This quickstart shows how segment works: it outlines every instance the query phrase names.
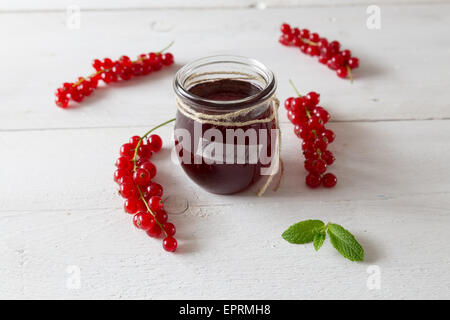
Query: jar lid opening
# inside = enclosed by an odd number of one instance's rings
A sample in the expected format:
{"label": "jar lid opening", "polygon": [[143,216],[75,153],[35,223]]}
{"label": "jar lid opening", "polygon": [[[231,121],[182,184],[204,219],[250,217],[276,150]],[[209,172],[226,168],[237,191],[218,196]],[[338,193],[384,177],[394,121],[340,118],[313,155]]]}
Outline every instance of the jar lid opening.
{"label": "jar lid opening", "polygon": [[[173,84],[175,92],[182,98],[187,100],[192,103],[214,111],[222,111],[235,110],[247,107],[255,103],[259,103],[272,97],[276,89],[276,82],[273,73],[264,65],[258,61],[250,58],[230,55],[221,55],[202,58],[191,62],[182,67],[177,73]],[[192,93],[190,89],[197,84],[220,80],[231,79],[250,82],[260,90],[258,92],[242,98],[229,100],[209,99]]]}

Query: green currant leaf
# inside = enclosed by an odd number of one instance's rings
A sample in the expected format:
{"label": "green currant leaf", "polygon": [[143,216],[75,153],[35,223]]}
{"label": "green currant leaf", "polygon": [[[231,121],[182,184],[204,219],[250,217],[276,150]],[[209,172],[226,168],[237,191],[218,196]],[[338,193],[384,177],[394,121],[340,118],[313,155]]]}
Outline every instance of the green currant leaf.
{"label": "green currant leaf", "polygon": [[317,233],[314,235],[313,244],[316,251],[318,251],[321,247],[322,246],[324,241],[326,237],[326,233],[322,231],[322,232]]}
{"label": "green currant leaf", "polygon": [[328,226],[328,233],[331,242],[338,252],[346,258],[352,261],[363,261],[364,257],[364,251],[362,247],[351,233],[339,225],[330,223]]}
{"label": "green currant leaf", "polygon": [[298,244],[302,244],[312,242],[316,233],[318,233],[323,229],[324,225],[323,221],[317,220],[306,220],[297,223],[289,227],[282,235],[285,240],[291,243]]}

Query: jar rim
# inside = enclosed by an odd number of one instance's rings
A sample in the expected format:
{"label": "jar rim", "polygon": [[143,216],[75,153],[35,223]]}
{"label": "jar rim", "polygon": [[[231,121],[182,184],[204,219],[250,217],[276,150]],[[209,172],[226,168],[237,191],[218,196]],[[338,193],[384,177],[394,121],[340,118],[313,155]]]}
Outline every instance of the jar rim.
{"label": "jar rim", "polygon": [[[262,63],[255,59],[242,56],[232,55],[215,55],[197,59],[188,63],[178,70],[175,76],[173,84],[174,89],[177,94],[186,99],[205,108],[210,108],[216,111],[219,109],[223,111],[227,111],[225,107],[229,106],[232,110],[241,109],[255,103],[264,101],[270,98],[274,93],[276,89],[276,80],[273,72]],[[224,63],[239,64],[254,68],[265,81],[265,85],[261,91],[247,97],[240,99],[223,101],[207,99],[192,93],[185,87],[185,83],[183,83],[183,78],[187,74],[194,74],[195,70],[205,66],[217,64],[226,64]]]}

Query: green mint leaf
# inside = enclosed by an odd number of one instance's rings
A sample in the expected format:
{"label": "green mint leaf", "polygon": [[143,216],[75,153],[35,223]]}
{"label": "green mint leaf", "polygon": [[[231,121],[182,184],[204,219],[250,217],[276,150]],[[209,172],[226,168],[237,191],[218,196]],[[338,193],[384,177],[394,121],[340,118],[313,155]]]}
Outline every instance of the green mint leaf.
{"label": "green mint leaf", "polygon": [[331,242],[338,252],[346,258],[352,261],[363,261],[364,257],[364,251],[362,247],[351,233],[339,225],[330,223],[328,226],[328,233]]}
{"label": "green mint leaf", "polygon": [[317,220],[306,220],[297,223],[289,227],[282,235],[285,240],[291,243],[298,244],[302,244],[312,242],[316,233],[318,233],[323,229],[324,225],[323,221]]}
{"label": "green mint leaf", "polygon": [[313,244],[316,251],[318,251],[321,247],[322,246],[324,241],[326,237],[326,233],[322,231],[322,232],[317,233],[314,235]]}

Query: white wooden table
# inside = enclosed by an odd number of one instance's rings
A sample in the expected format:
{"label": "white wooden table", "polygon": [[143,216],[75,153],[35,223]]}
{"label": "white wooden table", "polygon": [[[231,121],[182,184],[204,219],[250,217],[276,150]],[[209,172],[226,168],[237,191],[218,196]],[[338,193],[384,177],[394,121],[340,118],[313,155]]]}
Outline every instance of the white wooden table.
{"label": "white wooden table", "polygon": [[[368,1],[324,1],[200,1],[126,1],[81,1],[81,29],[66,28],[66,7],[73,1],[3,1],[0,5],[0,146],[1,150],[0,189],[0,298],[194,298],[343,299],[450,298],[450,102],[450,3],[446,1],[376,1],[381,9],[381,30],[369,30],[366,26]],[[112,177],[119,146],[133,134],[140,134],[175,114],[171,84],[176,69],[195,58],[222,53],[254,57],[271,67],[278,79],[278,95],[282,100],[293,94],[287,79],[293,79],[301,91],[320,91],[323,105],[330,110],[337,139],[332,148],[338,158],[333,168],[340,181],[334,190],[309,190],[305,185],[299,142],[293,135],[285,113],[281,112],[285,177],[279,190],[257,199],[253,190],[236,196],[215,196],[202,191],[187,178],[181,168],[169,161],[171,126],[158,131],[167,143],[163,152],[154,159],[159,169],[158,178],[168,194],[184,197],[190,203],[187,213],[169,216],[177,225],[179,248],[175,255],[164,252],[160,243],[133,227],[130,215],[125,214]],[[62,83],[90,73],[92,58],[131,56],[160,49],[174,39],[175,66],[157,74],[98,90],[78,107],[64,111],[54,106],[54,90]],[[284,21],[319,32],[351,49],[361,60],[354,85],[340,79],[316,61],[277,43],[279,24]],[[317,254],[311,245],[290,245],[279,236],[292,223],[313,217],[343,225],[354,233],[366,250],[365,263],[351,263],[337,254],[328,241]],[[377,290],[366,284],[373,270],[380,270],[381,287]],[[79,270],[81,282],[79,288],[71,282]]]}

